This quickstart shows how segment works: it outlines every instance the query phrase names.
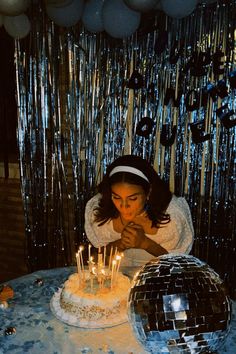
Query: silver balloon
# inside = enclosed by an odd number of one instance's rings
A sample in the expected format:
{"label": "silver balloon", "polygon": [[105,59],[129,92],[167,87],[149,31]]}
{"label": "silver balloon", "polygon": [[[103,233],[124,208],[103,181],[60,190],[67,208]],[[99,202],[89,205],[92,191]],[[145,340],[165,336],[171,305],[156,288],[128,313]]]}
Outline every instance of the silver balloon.
{"label": "silver balloon", "polygon": [[216,0],[199,0],[200,5],[201,4],[205,4],[207,5],[210,4],[215,3],[218,1]]}
{"label": "silver balloon", "polygon": [[85,28],[86,29],[91,32],[100,32],[104,30],[104,28],[102,18],[102,11],[104,0],[88,0],[85,4],[85,5],[82,17],[82,22]]}
{"label": "silver balloon", "polygon": [[3,20],[4,16],[0,14],[0,28],[3,24]]}
{"label": "silver balloon", "polygon": [[21,39],[25,37],[29,34],[31,28],[31,24],[29,19],[27,15],[23,14],[21,14],[17,16],[4,16],[3,23],[4,21],[4,26],[7,33],[14,38],[19,39]]}
{"label": "silver balloon", "polygon": [[105,0],[103,7],[102,17],[105,31],[110,35],[115,38],[125,38],[131,36],[138,28],[140,23],[141,17],[140,13],[131,9],[124,4],[123,0]]}
{"label": "silver balloon", "polygon": [[135,276],[130,291],[128,303],[128,314],[130,323],[137,338],[147,351],[154,354],[159,353],[165,354],[172,353],[199,353],[216,351],[225,339],[230,329],[231,312],[230,301],[225,292],[224,284],[216,272],[205,263],[194,257],[189,255],[174,255],[168,254],[157,258],[147,263]]}
{"label": "silver balloon", "polygon": [[4,15],[11,16],[15,16],[20,14],[24,12],[29,8],[30,4],[30,0],[1,0],[0,3],[0,13]]}
{"label": "silver balloon", "polygon": [[73,0],[73,1],[65,6],[60,7],[49,4],[46,7],[46,11],[48,16],[53,22],[59,26],[66,27],[70,27],[76,25],[80,19],[82,15],[84,7],[84,0]]}
{"label": "silver balloon", "polygon": [[124,0],[124,1],[127,5],[128,6],[132,9],[137,11],[146,12],[155,8],[160,1],[158,0]]}
{"label": "silver balloon", "polygon": [[163,11],[169,16],[174,18],[178,18],[178,19],[186,17],[192,13],[195,9],[197,5],[198,1],[199,0],[187,0],[189,1],[183,0],[161,0],[161,3]]}
{"label": "silver balloon", "polygon": [[46,5],[52,5],[54,7],[64,7],[69,5],[74,1],[72,0],[45,0]]}

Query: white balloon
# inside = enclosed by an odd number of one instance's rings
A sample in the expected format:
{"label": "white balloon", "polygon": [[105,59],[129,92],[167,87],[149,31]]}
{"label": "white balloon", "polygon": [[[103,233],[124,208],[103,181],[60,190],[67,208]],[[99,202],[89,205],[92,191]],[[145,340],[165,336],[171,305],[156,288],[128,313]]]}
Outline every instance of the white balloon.
{"label": "white balloon", "polygon": [[6,32],[12,37],[20,39],[25,37],[29,34],[31,27],[31,25],[28,16],[25,14],[21,14],[17,16],[4,16],[4,21],[3,21]]}
{"label": "white balloon", "polygon": [[167,15],[171,17],[180,19],[189,15],[194,11],[197,5],[198,1],[199,0],[161,0],[162,9]]}
{"label": "white balloon", "polygon": [[155,8],[155,7],[159,1],[160,0],[124,0],[124,1],[127,5],[128,6],[132,9],[137,11],[146,12],[150,10]]}
{"label": "white balloon", "polygon": [[84,0],[73,0],[69,5],[62,7],[56,7],[52,5],[47,5],[46,7],[46,11],[48,16],[53,22],[59,26],[66,27],[74,26],[80,19],[82,15],[84,7]]}
{"label": "white balloon", "polygon": [[26,11],[30,5],[30,0],[0,0],[0,13],[7,16],[16,16]]}
{"label": "white balloon", "polygon": [[104,30],[103,22],[102,17],[102,12],[104,0],[88,0],[85,4],[85,5],[82,17],[82,22],[85,28],[86,29],[91,32],[100,32]]}
{"label": "white balloon", "polygon": [[3,25],[3,21],[4,17],[1,13],[0,15],[0,27]]}
{"label": "white balloon", "polygon": [[138,28],[140,23],[141,18],[141,14],[138,12],[129,8],[124,2],[123,0],[105,0],[103,7],[102,16],[105,31],[111,36],[115,38],[123,38],[131,36]]}

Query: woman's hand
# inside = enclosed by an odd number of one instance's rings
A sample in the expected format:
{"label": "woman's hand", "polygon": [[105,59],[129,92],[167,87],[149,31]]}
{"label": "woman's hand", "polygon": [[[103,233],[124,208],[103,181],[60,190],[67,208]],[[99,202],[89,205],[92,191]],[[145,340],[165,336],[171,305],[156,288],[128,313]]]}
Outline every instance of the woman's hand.
{"label": "woman's hand", "polygon": [[121,242],[124,247],[124,249],[135,248],[146,250],[149,253],[155,256],[160,256],[160,255],[168,253],[167,250],[157,243],[146,236],[142,226],[137,224],[131,223],[129,223],[123,230],[121,234]]}
{"label": "woman's hand", "polygon": [[122,243],[125,247],[126,248],[143,248],[145,242],[147,237],[146,236],[145,234],[142,226],[134,223],[128,223],[130,224],[126,225],[121,234],[121,237]]}

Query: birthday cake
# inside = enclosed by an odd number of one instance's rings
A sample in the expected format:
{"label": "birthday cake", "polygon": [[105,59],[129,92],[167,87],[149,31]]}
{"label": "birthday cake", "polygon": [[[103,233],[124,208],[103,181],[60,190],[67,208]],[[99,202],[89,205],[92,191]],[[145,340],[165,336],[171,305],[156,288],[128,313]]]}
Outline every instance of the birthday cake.
{"label": "birthday cake", "polygon": [[95,274],[90,270],[86,270],[70,275],[63,285],[54,295],[51,300],[51,310],[57,318],[66,323],[72,325],[85,328],[101,328],[114,326],[128,321],[127,312],[127,303],[130,286],[130,281],[128,277],[119,272],[113,272],[105,267],[100,270],[102,271]]}

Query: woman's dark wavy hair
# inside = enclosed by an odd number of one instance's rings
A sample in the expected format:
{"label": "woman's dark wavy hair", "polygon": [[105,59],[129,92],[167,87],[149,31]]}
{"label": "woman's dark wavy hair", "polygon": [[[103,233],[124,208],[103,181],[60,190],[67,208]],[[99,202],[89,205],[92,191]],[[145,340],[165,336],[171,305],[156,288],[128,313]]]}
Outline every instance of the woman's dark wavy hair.
{"label": "woman's dark wavy hair", "polygon": [[[149,162],[136,155],[123,155],[115,160],[115,161],[108,166],[106,173],[101,183],[97,186],[97,190],[102,196],[98,207],[95,213],[95,221],[99,223],[99,227],[109,220],[118,217],[119,213],[112,202],[111,193],[111,186],[116,183],[124,182],[141,186],[144,190],[145,194],[149,196],[148,203],[146,207],[146,211],[150,220],[152,221],[152,227],[156,226],[157,227],[170,221],[170,215],[165,213],[172,197],[172,194],[166,182],[161,179]],[[143,172],[148,179],[150,183],[137,175],[127,172],[119,172],[109,177],[110,172],[117,166],[127,166],[134,167]]]}

